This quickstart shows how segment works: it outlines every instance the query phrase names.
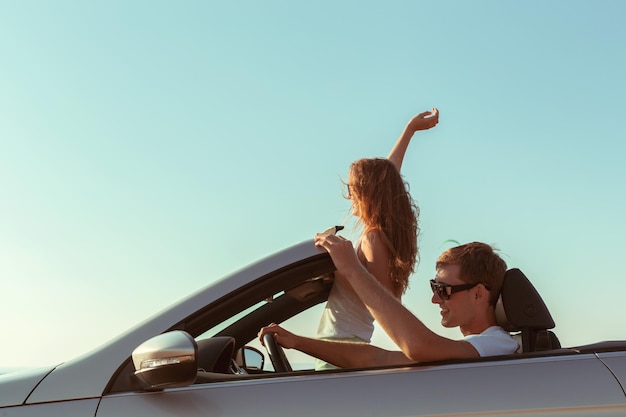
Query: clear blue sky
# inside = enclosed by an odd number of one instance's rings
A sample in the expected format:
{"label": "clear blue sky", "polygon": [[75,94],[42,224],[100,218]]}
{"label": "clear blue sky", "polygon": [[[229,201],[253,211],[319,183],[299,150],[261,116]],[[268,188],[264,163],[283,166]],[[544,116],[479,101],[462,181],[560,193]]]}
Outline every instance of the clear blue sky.
{"label": "clear blue sky", "polygon": [[557,323],[556,331],[565,346],[624,338],[626,280],[623,271],[626,213],[623,117],[626,100],[626,3],[621,1],[393,1],[389,2],[193,1],[24,1],[0,2],[0,317],[0,365],[38,365],[65,361],[100,344],[193,291],[242,266],[345,220],[349,205],[341,196],[341,182],[352,159],[386,155],[411,115],[436,106],[442,111],[439,126],[414,137],[402,170],[421,209],[421,263],[404,302],[433,329],[456,338],[460,333],[443,331],[426,281],[433,276],[435,259],[452,238],[460,242],[479,240],[498,246],[509,266],[523,269],[543,295]]}

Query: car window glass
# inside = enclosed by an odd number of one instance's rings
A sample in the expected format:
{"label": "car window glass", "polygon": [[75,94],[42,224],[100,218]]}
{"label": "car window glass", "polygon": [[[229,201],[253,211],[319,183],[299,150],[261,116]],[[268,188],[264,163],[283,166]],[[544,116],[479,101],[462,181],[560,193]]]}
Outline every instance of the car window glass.
{"label": "car window glass", "polygon": [[209,329],[196,338],[196,340],[204,339],[210,337],[214,336],[229,326],[243,318],[252,312],[265,305],[269,300],[264,300],[249,307],[215,326]]}
{"label": "car window glass", "polygon": [[[307,337],[316,337],[318,321],[321,316],[325,303],[320,303],[290,318],[281,324],[285,329]],[[236,314],[198,336],[195,340],[200,340],[218,335],[230,326],[240,321],[244,321],[250,314],[263,307],[284,295],[283,290],[272,297],[255,304]],[[305,370],[314,368],[315,359],[310,356],[296,350],[286,348],[285,353],[294,370]],[[240,342],[260,350],[266,356],[265,367],[265,371],[274,371],[271,362],[267,357],[267,352],[256,337],[250,340]]]}

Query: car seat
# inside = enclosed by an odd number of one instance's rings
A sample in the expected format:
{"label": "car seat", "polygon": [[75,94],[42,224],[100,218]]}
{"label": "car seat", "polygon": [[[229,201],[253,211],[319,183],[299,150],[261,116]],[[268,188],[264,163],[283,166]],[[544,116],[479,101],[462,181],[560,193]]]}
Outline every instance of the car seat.
{"label": "car seat", "polygon": [[561,347],[558,338],[550,329],[554,328],[555,324],[549,311],[536,289],[524,274],[517,267],[506,271],[502,289],[496,307],[496,318],[497,324],[513,335],[520,343],[520,352],[535,352],[541,350],[557,349]]}

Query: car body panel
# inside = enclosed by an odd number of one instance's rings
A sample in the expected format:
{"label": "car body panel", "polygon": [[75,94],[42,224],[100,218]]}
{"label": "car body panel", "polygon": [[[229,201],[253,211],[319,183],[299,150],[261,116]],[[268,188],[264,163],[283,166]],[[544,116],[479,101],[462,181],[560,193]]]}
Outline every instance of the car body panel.
{"label": "car body panel", "polygon": [[246,267],[208,286],[169,308],[159,313],[102,347],[61,365],[45,378],[28,399],[27,403],[35,403],[94,397],[102,394],[114,373],[123,362],[127,359],[134,348],[155,335],[165,332],[201,308],[260,277],[295,262],[324,253],[321,249],[316,248],[311,239],[293,246]]}
{"label": "car body panel", "polygon": [[55,367],[46,367],[44,368],[38,368],[16,371],[0,375],[0,407],[13,406],[23,404],[28,396],[42,379],[52,371]]}
{"label": "car body panel", "polygon": [[626,352],[611,352],[607,353],[601,353],[597,356],[606,364],[617,379],[626,395]]}
{"label": "car body panel", "polygon": [[99,398],[85,399],[73,401],[66,401],[31,405],[27,405],[20,407],[10,407],[1,409],[0,414],[3,417],[66,417],[92,417],[96,415],[99,402]]}
{"label": "car body panel", "polygon": [[493,415],[552,415],[555,410],[567,411],[571,415],[574,410],[585,410],[581,415],[592,415],[623,416],[626,411],[626,398],[612,375],[593,354],[583,358],[567,356],[556,359],[542,358],[437,366],[366,370],[337,373],[320,373],[309,375],[196,385],[188,388],[166,390],[162,392],[117,394],[103,398],[97,417],[122,417],[130,410],[142,409],[152,417],[213,415],[310,416],[326,415],[359,416],[379,415],[390,416],[465,415],[469,412]]}

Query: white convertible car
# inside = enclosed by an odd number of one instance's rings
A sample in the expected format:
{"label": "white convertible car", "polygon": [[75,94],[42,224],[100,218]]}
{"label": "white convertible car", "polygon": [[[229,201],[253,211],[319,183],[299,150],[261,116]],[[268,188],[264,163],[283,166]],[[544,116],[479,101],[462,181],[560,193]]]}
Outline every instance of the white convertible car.
{"label": "white convertible car", "polygon": [[0,375],[0,416],[126,417],[133,416],[361,416],[626,416],[626,341],[600,342],[592,345],[563,348],[552,330],[554,323],[539,294],[519,269],[509,269],[498,306],[498,321],[520,340],[520,352],[510,355],[469,360],[416,364],[412,366],[380,367],[318,371],[299,368],[288,360],[295,351],[283,351],[268,339],[268,361],[262,352],[250,345],[263,325],[293,319],[326,300],[332,281],[334,267],[327,253],[316,248],[311,240],[277,253],[210,285],[135,327],[102,347],[59,366]]}

